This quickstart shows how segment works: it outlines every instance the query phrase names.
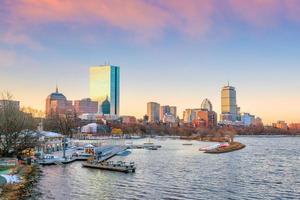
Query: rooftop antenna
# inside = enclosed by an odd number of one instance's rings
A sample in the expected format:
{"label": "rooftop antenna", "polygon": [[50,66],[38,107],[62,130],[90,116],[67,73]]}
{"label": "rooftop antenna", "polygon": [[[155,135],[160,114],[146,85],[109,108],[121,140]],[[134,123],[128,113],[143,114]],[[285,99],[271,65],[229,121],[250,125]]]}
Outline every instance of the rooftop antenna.
{"label": "rooftop antenna", "polygon": [[228,87],[230,85],[228,80]]}
{"label": "rooftop antenna", "polygon": [[58,86],[56,81],[56,93],[58,93]]}

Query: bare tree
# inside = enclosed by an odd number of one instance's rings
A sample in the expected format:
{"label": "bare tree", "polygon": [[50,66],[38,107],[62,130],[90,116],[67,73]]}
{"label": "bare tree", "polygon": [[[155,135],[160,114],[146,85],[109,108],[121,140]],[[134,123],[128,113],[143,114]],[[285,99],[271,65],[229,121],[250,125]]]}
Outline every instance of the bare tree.
{"label": "bare tree", "polygon": [[19,154],[23,151],[27,149],[33,148],[37,145],[38,141],[36,134],[34,130],[36,129],[36,124],[32,116],[21,111],[19,109],[12,100],[12,95],[7,92],[2,94],[2,105],[0,109],[0,156],[14,156]]}
{"label": "bare tree", "polygon": [[44,121],[44,124],[45,130],[57,132],[59,132],[64,135],[69,137],[72,138],[74,133],[76,133],[79,126],[80,126],[80,122],[77,115],[76,111],[74,109],[74,111],[66,113],[67,114],[61,114],[55,113],[53,114]]}

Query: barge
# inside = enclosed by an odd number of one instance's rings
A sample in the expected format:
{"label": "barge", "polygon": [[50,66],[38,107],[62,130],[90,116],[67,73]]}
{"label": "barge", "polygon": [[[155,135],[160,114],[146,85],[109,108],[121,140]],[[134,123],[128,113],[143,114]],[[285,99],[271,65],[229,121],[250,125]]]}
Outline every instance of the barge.
{"label": "barge", "polygon": [[94,161],[90,162],[86,162],[81,165],[84,167],[89,168],[100,169],[104,170],[115,171],[127,173],[131,172],[134,173],[136,169],[135,163],[134,162],[126,163],[121,161],[115,162],[111,161],[101,162],[97,162]]}

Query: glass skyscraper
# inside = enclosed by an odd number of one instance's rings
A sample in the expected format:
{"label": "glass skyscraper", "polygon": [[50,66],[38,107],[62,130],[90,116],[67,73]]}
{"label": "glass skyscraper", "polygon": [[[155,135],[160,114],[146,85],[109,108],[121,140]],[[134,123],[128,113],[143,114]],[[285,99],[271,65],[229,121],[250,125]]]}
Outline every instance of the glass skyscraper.
{"label": "glass skyscraper", "polygon": [[118,66],[106,65],[103,65],[99,66],[94,66],[90,67],[89,74],[89,84],[90,98],[95,101],[98,101],[99,105],[99,112],[102,112],[102,104],[106,99],[109,101],[110,105],[110,114],[115,115],[119,115],[120,109],[120,67]]}
{"label": "glass skyscraper", "polygon": [[236,98],[236,91],[234,87],[228,85],[228,86],[223,87],[221,93],[221,113],[222,111],[221,117],[221,121],[223,120],[232,121],[236,121],[238,116]]}

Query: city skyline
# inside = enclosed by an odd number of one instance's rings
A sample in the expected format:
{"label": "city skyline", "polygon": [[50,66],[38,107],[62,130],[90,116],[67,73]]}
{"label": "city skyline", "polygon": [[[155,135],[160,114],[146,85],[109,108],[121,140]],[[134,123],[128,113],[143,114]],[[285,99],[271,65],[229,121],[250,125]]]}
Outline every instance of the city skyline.
{"label": "city skyline", "polygon": [[229,81],[238,91],[237,105],[241,106],[243,112],[249,112],[261,117],[267,123],[283,120],[290,122],[300,122],[300,108],[297,104],[300,100],[298,75],[300,71],[298,57],[300,15],[298,11],[300,2],[293,0],[255,0],[251,1],[227,0],[218,3],[214,0],[195,1],[191,0],[188,4],[181,1],[169,1],[159,2],[142,0],[129,2],[124,10],[124,4],[113,1],[94,1],[78,2],[71,5],[70,1],[52,1],[2,1],[0,7],[0,79],[1,91],[10,91],[22,105],[45,110],[44,99],[53,89],[57,82],[62,93],[73,100],[89,97],[88,87],[88,67],[106,62],[122,66],[121,83],[121,115],[133,115],[140,118],[146,113],[145,104],[150,101],[177,106],[178,115],[182,118],[182,112],[187,108],[195,108],[200,107],[202,99],[206,98],[210,99],[217,114],[221,113],[220,89]]}

